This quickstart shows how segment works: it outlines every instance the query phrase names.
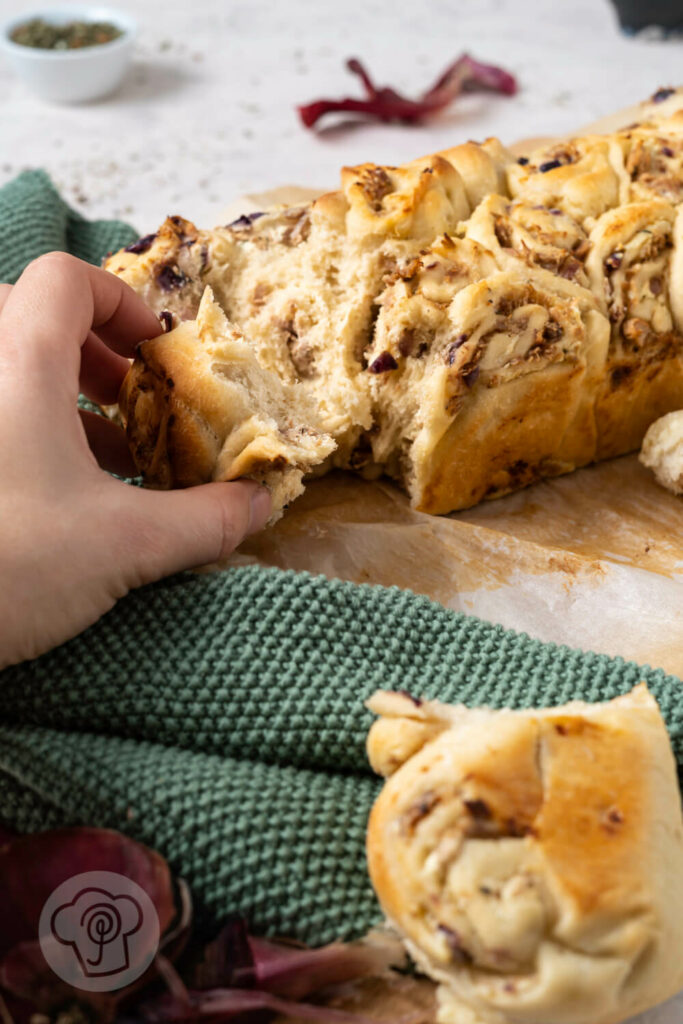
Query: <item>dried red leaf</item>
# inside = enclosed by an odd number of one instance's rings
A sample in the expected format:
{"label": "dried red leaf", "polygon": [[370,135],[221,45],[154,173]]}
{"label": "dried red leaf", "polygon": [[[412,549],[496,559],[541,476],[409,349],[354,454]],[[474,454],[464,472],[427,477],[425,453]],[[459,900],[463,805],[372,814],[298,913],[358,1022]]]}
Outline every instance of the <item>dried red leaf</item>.
{"label": "dried red leaf", "polygon": [[92,1011],[92,1016],[101,1024],[106,1024],[114,1019],[120,993],[105,993],[85,992],[75,989],[56,975],[45,961],[38,941],[20,942],[7,953],[0,964],[0,987],[16,998],[30,1005],[33,1013],[36,1008],[44,1012],[75,1002],[87,1003]]}
{"label": "dried red leaf", "polygon": [[91,871],[107,871],[117,873],[137,883],[149,895],[157,911],[161,935],[169,927],[176,913],[171,875],[167,863],[158,853],[113,830],[90,828],[65,828],[16,838],[0,848],[0,904],[2,908],[3,926],[0,932],[0,958],[19,942],[36,940],[41,911],[47,899],[60,884],[81,873]]}
{"label": "dried red leaf", "polygon": [[0,824],[0,850],[9,843],[13,841],[17,838],[16,834],[5,827],[4,825]]}
{"label": "dried red leaf", "polygon": [[163,952],[167,960],[175,961],[184,949],[191,934],[193,915],[193,906],[191,893],[187,884],[182,878],[177,878],[176,883],[176,902],[177,911],[171,929],[162,933],[159,945],[159,952]]}
{"label": "dried red leaf", "polygon": [[491,90],[506,95],[514,95],[517,91],[517,83],[515,77],[504,69],[477,61],[467,54],[463,54],[447,68],[430,90],[424,95],[424,99],[445,98],[447,102],[463,91]]}
{"label": "dried red leaf", "polygon": [[163,948],[168,956],[178,956],[185,942],[190,928],[191,902],[185,886],[179,881],[179,912],[176,907],[174,886],[167,863],[158,853],[115,831],[90,828],[71,828],[12,838],[0,848],[0,905],[3,909],[3,926],[0,932],[0,986],[19,1003],[19,1019],[25,1019],[24,1003],[48,1013],[58,1007],[76,1003],[88,1006],[90,1016],[103,1024],[114,1019],[118,1004],[146,985],[156,972],[153,965],[131,984],[112,993],[86,992],[62,980],[46,962],[39,941],[38,931],[41,912],[46,901],[62,883],[84,872],[103,871],[119,874],[140,886],[152,900],[158,916]]}
{"label": "dried red leaf", "polygon": [[[166,861],[153,851],[117,833],[98,829],[66,829],[13,839],[0,849],[0,899],[7,912],[0,956],[0,984],[19,1011],[17,1021],[27,1021],[32,1007],[49,1014],[71,1006],[87,1007],[87,1016],[101,1024],[110,1024],[122,1010],[151,1022],[197,1021],[215,1024],[222,1019],[250,1020],[277,1012],[327,1024],[373,1024],[363,1016],[298,1001],[321,989],[380,971],[405,962],[399,943],[386,942],[347,944],[335,943],[315,950],[251,937],[242,918],[233,918],[204,952],[204,957],[189,976],[194,987],[189,989],[171,963],[186,942],[191,920],[191,900],[186,887],[179,881],[176,895]],[[110,871],[127,877],[145,889],[157,908],[162,935],[159,953],[142,976],[126,987],[109,993],[84,992],[61,980],[46,963],[38,939],[38,924],[44,903],[59,884],[86,871]],[[169,992],[138,1007],[140,990],[151,981],[164,980]]]}
{"label": "dried red leaf", "polygon": [[195,988],[208,989],[216,987],[227,987],[250,988],[254,986],[256,976],[253,955],[245,919],[235,915],[229,919],[213,941],[204,948],[201,958],[192,971],[190,977],[190,982]]}
{"label": "dried red leaf", "polygon": [[384,122],[395,121],[406,123],[416,123],[445,108],[463,91],[489,90],[512,96],[517,90],[517,83],[514,76],[500,68],[476,61],[467,54],[463,54],[442,73],[432,87],[415,100],[410,99],[390,87],[377,87],[366,69],[356,57],[347,61],[347,69],[360,78],[366,93],[366,99],[344,98],[340,100],[322,99],[297,108],[304,126],[311,128],[326,114],[336,112],[359,113]]}
{"label": "dried red leaf", "polygon": [[249,935],[244,919],[232,918],[213,941],[206,947],[202,961],[197,965],[192,976],[192,984],[199,989],[222,987],[258,989],[288,998],[299,999],[330,985],[381,972],[393,966],[403,966],[406,958],[399,943],[335,943],[315,949],[257,938]]}

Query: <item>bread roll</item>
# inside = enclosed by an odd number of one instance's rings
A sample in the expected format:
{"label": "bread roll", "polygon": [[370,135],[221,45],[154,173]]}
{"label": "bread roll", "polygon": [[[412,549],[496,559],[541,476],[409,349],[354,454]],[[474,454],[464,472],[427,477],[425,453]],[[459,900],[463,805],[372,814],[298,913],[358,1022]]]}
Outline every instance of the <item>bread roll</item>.
{"label": "bread roll", "polygon": [[583,287],[590,286],[584,265],[590,247],[587,234],[577,220],[559,209],[510,200],[498,194],[492,194],[483,199],[466,223],[466,237],[477,241],[493,254],[500,269],[516,268],[520,272],[527,266],[547,270],[567,280],[574,281]]}
{"label": "bread roll", "polygon": [[439,1024],[615,1024],[668,998],[683,987],[683,823],[674,757],[658,706],[643,683],[627,695],[604,704],[571,703],[559,708],[523,711],[467,709],[380,691],[367,704],[380,717],[370,730],[367,750],[374,769],[388,778],[371,812],[367,840],[369,873],[383,910],[422,970],[439,982]]}
{"label": "bread roll", "polygon": [[640,201],[661,198],[677,205],[683,199],[683,118],[680,111],[667,119],[650,121],[634,126],[617,134],[617,141],[623,152],[624,167],[628,178],[628,189],[623,201]]}
{"label": "bread roll", "polygon": [[642,464],[652,470],[658,483],[677,496],[683,494],[683,409],[666,415],[651,425],[646,433],[639,458]]}
{"label": "bread roll", "polygon": [[623,164],[622,152],[618,141],[612,137],[588,136],[554,144],[536,151],[522,162],[512,163],[508,169],[508,185],[512,196],[532,204],[561,209],[581,223],[595,217],[625,201],[627,188],[627,177]]}

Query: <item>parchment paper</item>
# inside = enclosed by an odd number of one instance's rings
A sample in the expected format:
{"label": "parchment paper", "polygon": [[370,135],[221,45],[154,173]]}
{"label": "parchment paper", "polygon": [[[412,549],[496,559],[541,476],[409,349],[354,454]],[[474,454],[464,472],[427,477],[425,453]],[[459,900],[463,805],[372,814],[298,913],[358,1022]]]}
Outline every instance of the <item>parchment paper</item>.
{"label": "parchment paper", "polygon": [[589,468],[445,518],[412,511],[407,498],[388,481],[370,483],[340,472],[313,482],[274,527],[248,540],[230,560],[234,565],[250,562],[321,573],[331,577],[410,588],[450,607],[549,640],[649,663],[683,677],[683,502],[659,488],[633,455]]}

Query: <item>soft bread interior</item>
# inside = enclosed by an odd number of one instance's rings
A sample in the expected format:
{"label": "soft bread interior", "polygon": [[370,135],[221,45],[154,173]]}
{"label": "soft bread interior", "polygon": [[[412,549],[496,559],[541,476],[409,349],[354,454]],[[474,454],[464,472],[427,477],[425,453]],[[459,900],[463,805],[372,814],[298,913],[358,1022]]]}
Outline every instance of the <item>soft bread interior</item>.
{"label": "soft bread interior", "polygon": [[171,332],[142,344],[123,386],[120,405],[138,468],[149,485],[158,487],[187,486],[212,480],[253,479],[268,486],[272,493],[273,518],[278,518],[285,506],[303,491],[303,477],[333,453],[336,443],[318,426],[318,414],[298,385],[284,383],[278,375],[260,365],[254,350],[228,320],[207,286],[201,300],[195,320],[183,322]]}

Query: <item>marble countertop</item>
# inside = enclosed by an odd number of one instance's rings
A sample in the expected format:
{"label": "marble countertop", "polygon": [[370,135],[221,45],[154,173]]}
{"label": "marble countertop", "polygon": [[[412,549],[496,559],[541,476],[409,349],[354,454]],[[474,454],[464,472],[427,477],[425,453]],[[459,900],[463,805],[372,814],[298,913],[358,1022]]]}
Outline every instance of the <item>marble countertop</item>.
{"label": "marble countertop", "polygon": [[[0,65],[0,184],[27,166],[45,166],[66,198],[87,216],[118,216],[145,232],[155,228],[167,214],[179,213],[206,227],[215,223],[223,207],[237,195],[265,190],[284,183],[321,188],[336,187],[340,165],[370,160],[395,163],[466,140],[495,134],[507,142],[526,136],[564,133],[651,94],[658,86],[680,82],[683,42],[626,37],[619,32],[614,11],[606,0],[426,0],[414,5],[362,0],[334,4],[327,0],[204,0],[182,5],[162,0],[114,0],[139,21],[139,37],[134,64],[122,89],[106,100],[72,107],[52,106],[32,97],[5,64]],[[300,125],[295,105],[326,95],[358,94],[356,81],[343,66],[351,54],[364,59],[377,80],[417,95],[464,49],[484,61],[501,64],[517,74],[521,89],[514,99],[482,94],[466,96],[423,127],[361,124],[311,133]],[[36,10],[35,0],[0,0],[1,19]]]}

